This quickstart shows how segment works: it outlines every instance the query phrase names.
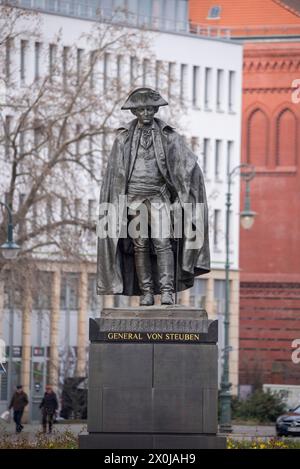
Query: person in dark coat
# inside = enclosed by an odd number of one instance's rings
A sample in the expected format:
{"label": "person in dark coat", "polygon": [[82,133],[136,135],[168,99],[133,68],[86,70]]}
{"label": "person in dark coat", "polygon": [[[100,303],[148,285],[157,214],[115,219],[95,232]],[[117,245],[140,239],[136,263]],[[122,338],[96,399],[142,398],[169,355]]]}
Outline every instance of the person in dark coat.
{"label": "person in dark coat", "polygon": [[18,385],[17,387],[16,385],[16,390],[13,395],[9,406],[9,410],[13,408],[13,418],[16,425],[16,433],[20,433],[24,427],[21,423],[22,418],[25,407],[28,405],[28,398],[27,394],[23,391],[23,389],[22,385]]}
{"label": "person in dark coat", "polygon": [[50,385],[46,385],[46,390],[44,396],[40,405],[40,409],[42,410],[42,420],[43,432],[46,433],[47,429],[47,424],[48,422],[49,429],[48,433],[52,433],[53,419],[57,409],[58,409],[58,402],[57,397],[55,393]]}
{"label": "person in dark coat", "polygon": [[[210,259],[208,229],[208,212],[204,180],[195,154],[187,147],[183,138],[169,125],[154,116],[160,107],[168,104],[157,91],[147,88],[139,88],[131,93],[122,107],[131,111],[136,118],[118,129],[101,187],[99,221],[97,229],[98,241],[97,274],[97,294],[132,295],[140,295],[140,306],[151,306],[154,302],[154,294],[161,294],[161,304],[173,304],[173,291],[181,291],[193,286],[195,276],[210,272]],[[138,212],[143,205],[151,222],[150,235],[130,236],[129,226],[134,217],[130,210]],[[152,235],[156,228],[152,216],[154,206],[161,207],[158,219],[167,220],[173,232],[168,236]],[[185,231],[181,234],[174,228],[179,225],[180,220],[184,220],[184,228],[191,227],[195,229],[197,243],[194,243]],[[112,235],[104,235],[107,224],[109,229],[115,225]],[[115,213],[107,215],[107,207],[114,209]],[[173,212],[175,222],[171,222]],[[170,206],[173,209],[170,217]]]}

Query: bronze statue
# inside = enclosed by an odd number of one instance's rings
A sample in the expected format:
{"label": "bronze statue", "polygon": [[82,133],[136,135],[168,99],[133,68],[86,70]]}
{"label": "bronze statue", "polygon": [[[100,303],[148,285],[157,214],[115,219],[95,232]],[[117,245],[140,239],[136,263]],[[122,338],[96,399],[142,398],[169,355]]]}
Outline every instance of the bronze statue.
{"label": "bronze statue", "polygon": [[[121,109],[130,109],[135,116],[134,120],[119,128],[109,159],[100,194],[100,208],[106,204],[118,205],[119,220],[115,236],[98,236],[97,287],[97,294],[141,295],[140,306],[150,306],[154,304],[154,294],[161,293],[161,305],[173,305],[173,293],[193,286],[194,277],[209,272],[210,268],[207,204],[203,176],[196,157],[187,147],[183,139],[172,127],[161,120],[154,117],[160,107],[168,104],[157,91],[145,87],[134,90],[128,97]],[[184,223],[190,221],[192,226],[197,226],[201,233],[201,242],[191,248],[186,233],[174,234],[174,226],[178,212]],[[129,225],[137,221],[136,216],[142,212],[147,222],[147,233],[141,231],[135,236],[130,232]],[[192,216],[187,216],[183,206],[193,207]],[[119,201],[121,196],[126,198],[126,206],[121,208]],[[198,204],[202,207],[201,213],[194,210]],[[165,231],[166,221],[170,230]]]}

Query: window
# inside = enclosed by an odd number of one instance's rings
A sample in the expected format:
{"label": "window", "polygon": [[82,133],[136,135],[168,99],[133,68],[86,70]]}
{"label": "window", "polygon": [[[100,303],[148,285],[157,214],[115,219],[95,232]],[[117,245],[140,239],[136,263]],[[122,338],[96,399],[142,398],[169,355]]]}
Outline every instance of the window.
{"label": "window", "polygon": [[46,202],[46,217],[47,229],[47,233],[50,234],[51,229],[51,225],[53,222],[53,210],[51,197],[48,194]]}
{"label": "window", "polygon": [[185,100],[187,92],[187,84],[188,66],[185,64],[181,64],[180,71],[180,99],[183,104]]}
{"label": "window", "polygon": [[75,274],[63,274],[61,281],[61,287],[60,308],[66,310],[73,309],[73,310],[78,308],[78,276]]}
{"label": "window", "polygon": [[224,106],[224,70],[220,69],[218,69],[217,72],[217,85],[216,102],[216,106],[217,110],[222,110]]}
{"label": "window", "polygon": [[81,199],[77,198],[75,198],[74,207],[74,217],[76,222],[75,229],[75,233],[80,235],[81,232],[80,227],[81,209]]}
{"label": "window", "polygon": [[195,278],[194,285],[191,289],[190,292],[190,305],[195,307],[198,308],[205,308],[206,292],[207,284],[207,280],[198,278]]}
{"label": "window", "polygon": [[192,102],[194,107],[199,107],[200,105],[200,67],[198,66],[193,66],[193,79],[192,98]]}
{"label": "window", "polygon": [[175,76],[175,63],[173,63],[169,62],[168,67],[168,98],[171,99],[174,94]]}
{"label": "window", "polygon": [[34,136],[34,146],[33,150],[38,153],[40,152],[42,144],[43,144],[43,128],[41,120],[36,120],[34,123],[34,130],[33,128]]}
{"label": "window", "polygon": [[96,200],[94,199],[89,199],[88,202],[88,221],[91,223],[95,223],[97,217],[96,216],[96,206],[97,208]]}
{"label": "window", "polygon": [[78,86],[80,84],[80,80],[82,75],[83,50],[84,49],[77,49],[77,74],[76,78],[77,84]]}
{"label": "window", "polygon": [[63,77],[63,84],[65,88],[67,85],[68,64],[68,58],[70,50],[69,47],[63,47],[63,65],[62,69]]}
{"label": "window", "polygon": [[220,241],[220,219],[221,211],[215,208],[214,213],[213,234],[214,247],[217,248],[219,247]]}
{"label": "window", "polygon": [[203,151],[202,155],[203,155],[202,163],[202,167],[204,174],[207,174],[208,161],[209,147],[210,143],[210,139],[208,138],[204,138],[203,141]]}
{"label": "window", "polygon": [[[24,131],[20,131],[19,142],[19,152],[20,156],[24,155],[25,151],[25,131],[23,130]],[[21,162],[20,163],[21,165]],[[22,173],[22,170],[21,171]]]}
{"label": "window", "polygon": [[235,105],[235,88],[236,72],[232,71],[229,71],[228,93],[228,106],[229,112],[230,112],[234,111]]}
{"label": "window", "polygon": [[146,26],[150,24],[152,11],[152,0],[144,0],[141,2],[139,2],[139,12],[138,10],[139,18],[139,25],[142,26]]}
{"label": "window", "polygon": [[40,77],[40,66],[41,50],[42,44],[39,42],[35,42],[35,73],[34,71],[35,80],[38,80]]}
{"label": "window", "polygon": [[144,59],[143,62],[143,71],[142,69],[143,77],[143,86],[147,86],[147,85],[149,82],[150,64],[150,63],[149,59]]}
{"label": "window", "polygon": [[[92,174],[93,173],[94,173],[95,168],[94,161],[94,136],[92,135],[90,135],[88,139],[88,158],[89,168]],[[94,128],[92,127],[91,126],[90,131],[93,132]]]}
{"label": "window", "polygon": [[77,137],[75,144],[75,155],[78,160],[80,159],[81,151],[81,139],[80,135],[82,130],[82,126],[80,124],[76,124],[76,139]]}
{"label": "window", "polygon": [[[21,218],[19,223],[18,230],[19,235],[22,236],[26,233],[26,222],[25,218]],[[19,211],[23,205],[26,198],[26,195],[23,193],[19,193]]]}
{"label": "window", "polygon": [[88,202],[88,222],[90,226],[90,228],[88,232],[88,239],[89,243],[94,243],[95,239],[94,235],[95,233],[96,226],[97,212],[97,204],[95,199],[89,199]]}
{"label": "window", "polygon": [[104,57],[103,72],[103,88],[104,92],[106,92],[108,88],[109,79],[110,73],[111,57],[109,53],[105,53]]}
{"label": "window", "polygon": [[218,179],[220,178],[220,174],[221,158],[221,151],[222,141],[220,140],[216,140],[215,145],[215,178]]}
{"label": "window", "polygon": [[61,198],[60,205],[60,213],[61,223],[62,221],[60,232],[61,240],[65,240],[64,239],[66,232],[66,225],[63,223],[65,222],[67,209],[66,204],[66,200],[65,198]]}
{"label": "window", "polygon": [[104,129],[102,136],[102,149],[101,154],[102,158],[101,171],[101,177],[103,177],[107,166],[107,162],[109,153],[108,140],[108,133],[107,129]]}
{"label": "window", "polygon": [[46,0],[46,9],[48,9],[50,11],[56,11],[56,0]]}
{"label": "window", "polygon": [[207,20],[208,19],[218,19],[220,18],[221,8],[220,6],[214,6],[209,9]]}
{"label": "window", "polygon": [[6,46],[5,55],[5,76],[8,83],[10,82],[11,76],[11,59],[12,43],[12,39],[6,39],[5,48]]}
{"label": "window", "polygon": [[233,160],[233,156],[234,142],[232,141],[228,141],[227,144],[227,173],[228,175],[231,169]]}
{"label": "window", "polygon": [[77,345],[77,312],[79,300],[79,280],[77,274],[67,273],[62,276],[61,283],[60,309],[61,307],[59,328],[60,332],[59,343],[65,347]]}
{"label": "window", "polygon": [[28,41],[22,40],[21,39],[20,48],[20,76],[21,84],[24,84],[26,80],[27,76],[27,61],[28,45]]}
{"label": "window", "polygon": [[162,70],[163,66],[162,61],[158,60],[157,60],[155,64],[155,88],[158,90],[160,90],[162,85]]}
{"label": "window", "polygon": [[117,58],[117,90],[119,94],[120,94],[122,86],[123,73],[124,67],[124,57],[120,55],[118,55]]}
{"label": "window", "polygon": [[90,312],[98,312],[98,316],[100,312],[100,305],[101,301],[99,295],[97,295],[96,290],[97,282],[96,275],[92,274],[88,274],[88,307]]}
{"label": "window", "polygon": [[197,153],[199,149],[199,138],[194,136],[191,139],[191,148],[194,153]]}
{"label": "window", "polygon": [[132,88],[135,84],[135,83],[137,76],[137,58],[132,56],[130,58],[130,84]]}
{"label": "window", "polygon": [[205,109],[208,110],[211,108],[212,100],[212,69],[207,67],[205,69],[205,95],[204,99]]}
{"label": "window", "polygon": [[6,159],[8,159],[10,155],[11,140],[12,122],[12,116],[6,116],[5,119],[4,127],[5,139],[5,155]]}
{"label": "window", "polygon": [[36,287],[34,291],[33,302],[33,308],[41,310],[51,310],[51,291],[49,288],[50,285],[52,285],[52,272],[47,272],[39,271],[35,279],[35,283]]}
{"label": "window", "polygon": [[95,71],[97,59],[97,52],[95,51],[91,51],[90,54],[90,65],[89,63],[90,69],[90,89],[93,89],[95,86]]}
{"label": "window", "polygon": [[52,80],[55,70],[56,57],[57,49],[56,45],[50,44],[49,47],[49,76],[51,83],[52,81]]}

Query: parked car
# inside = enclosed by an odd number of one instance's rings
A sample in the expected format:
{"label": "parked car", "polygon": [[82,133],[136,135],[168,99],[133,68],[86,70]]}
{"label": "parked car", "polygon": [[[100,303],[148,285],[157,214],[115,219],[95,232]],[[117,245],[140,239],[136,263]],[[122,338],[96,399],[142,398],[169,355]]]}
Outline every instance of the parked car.
{"label": "parked car", "polygon": [[276,430],[277,436],[285,436],[300,435],[300,405],[295,408],[290,410],[286,413],[278,417],[276,421]]}
{"label": "parked car", "polygon": [[87,377],[75,377],[65,379],[62,392],[61,401],[61,406],[60,417],[64,419],[87,419]]}

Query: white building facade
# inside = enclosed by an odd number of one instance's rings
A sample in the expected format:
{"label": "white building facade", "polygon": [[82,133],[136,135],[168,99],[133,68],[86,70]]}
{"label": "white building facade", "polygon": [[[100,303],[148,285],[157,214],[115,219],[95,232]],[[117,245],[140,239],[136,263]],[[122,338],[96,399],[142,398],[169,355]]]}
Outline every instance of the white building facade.
{"label": "white building facade", "polygon": [[[84,36],[94,24],[100,7],[103,21],[123,22],[130,28],[139,27],[148,30],[151,38],[151,53],[136,61],[132,54],[122,57],[122,78],[130,92],[133,72],[139,76],[134,85],[145,84],[164,91],[166,100],[174,92],[178,98],[175,109],[161,109],[160,116],[176,126],[178,119],[178,131],[183,133],[197,155],[205,178],[210,214],[210,239],[212,270],[210,274],[196,279],[194,288],[180,294],[180,303],[206,307],[210,319],[219,318],[219,330],[220,358],[222,354],[225,289],[225,198],[227,187],[227,171],[240,164],[242,52],[242,46],[227,39],[206,37],[189,33],[188,18],[188,2],[182,0],[172,1],[119,2],[105,1],[47,1],[23,0],[18,2],[22,8],[39,9],[39,34],[31,37],[21,35],[15,38],[13,48],[9,51],[10,59],[19,75],[19,85],[31,83],[37,73],[42,76],[48,73],[51,66],[51,45],[60,33],[60,45],[55,54],[63,54],[63,50],[76,44],[78,50],[88,52],[90,47]],[[106,297],[99,301],[95,294],[95,256],[88,263],[60,261],[41,252],[40,266],[41,276],[49,287],[48,296],[34,300],[29,316],[24,313],[3,279],[0,285],[0,336],[8,346],[12,345],[10,388],[21,381],[31,396],[30,418],[37,418],[37,404],[47,380],[59,387],[59,376],[84,376],[86,372],[88,335],[88,318],[100,316],[101,307],[121,304],[118,298]],[[237,392],[238,376],[238,313],[239,283],[238,264],[239,242],[239,177],[232,185],[232,211],[230,217],[230,272],[231,288],[230,331],[230,378],[233,385],[233,392]],[[87,212],[96,217],[99,187],[87,181],[82,193]],[[118,69],[118,51],[112,49],[104,69],[102,78],[111,80]],[[11,390],[8,385],[7,373],[0,375],[0,412],[6,408]],[[0,197],[4,201],[6,185],[5,172],[2,178]],[[97,252],[94,238],[90,245],[91,256]],[[1,112],[5,118],[12,112],[3,105]],[[130,114],[120,112],[120,120],[130,120]],[[133,297],[126,304],[137,305],[139,300]],[[133,15],[125,15],[125,6]],[[7,92],[1,89],[2,97]]]}

